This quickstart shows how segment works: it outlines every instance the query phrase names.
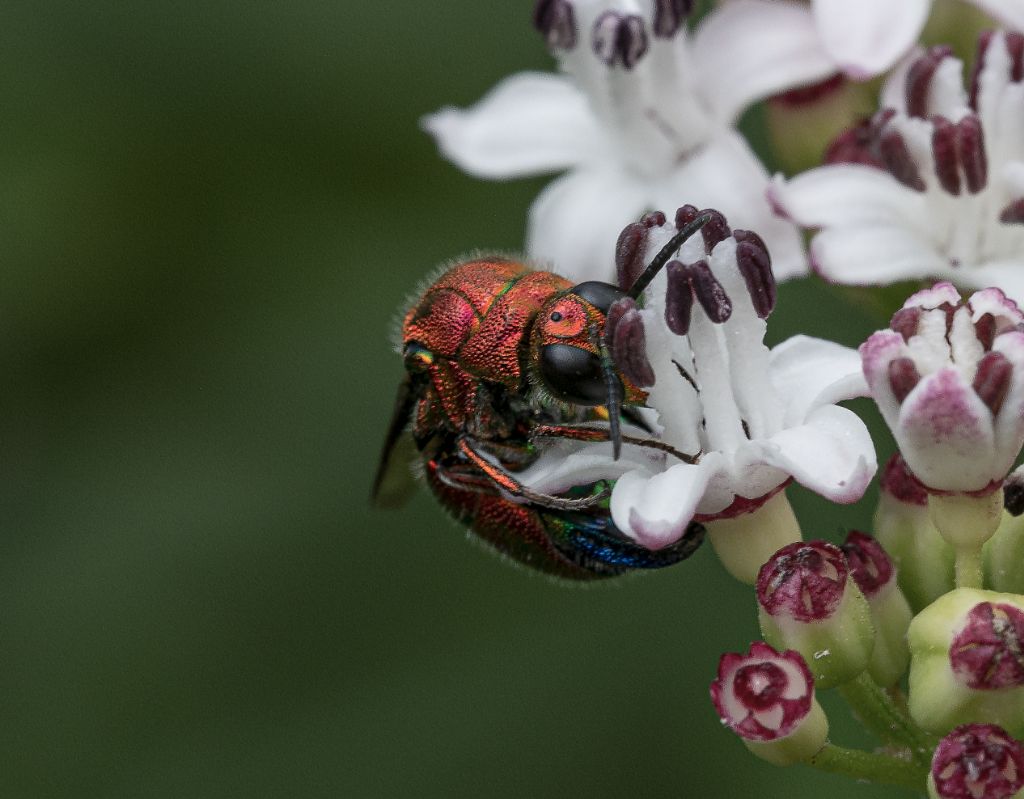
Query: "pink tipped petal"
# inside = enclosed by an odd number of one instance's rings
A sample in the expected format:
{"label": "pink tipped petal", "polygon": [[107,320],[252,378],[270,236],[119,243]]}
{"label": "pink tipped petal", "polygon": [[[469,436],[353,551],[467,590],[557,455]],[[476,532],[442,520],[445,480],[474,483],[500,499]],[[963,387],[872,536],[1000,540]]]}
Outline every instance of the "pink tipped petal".
{"label": "pink tipped petal", "polygon": [[909,50],[917,39],[927,17],[931,5],[930,0],[860,0],[854,5],[847,0],[812,0],[813,13],[824,45],[836,63],[853,78],[862,80],[884,72]]}
{"label": "pink tipped petal", "polygon": [[815,83],[835,73],[835,65],[821,45],[812,15],[805,5],[796,2],[752,0],[735,0],[708,15],[695,33],[693,62],[705,89],[705,97],[713,104],[715,116],[721,121],[732,122],[753,102],[797,86]]}
{"label": "pink tipped petal", "polygon": [[881,225],[872,225],[829,228],[816,235],[811,244],[811,259],[813,268],[827,280],[858,285],[888,284],[900,280],[920,279],[945,273],[949,268],[946,260],[937,253],[929,241],[903,227]]}
{"label": "pink tipped petal", "polygon": [[787,429],[773,436],[765,455],[765,461],[792,475],[799,483],[826,498],[838,503],[847,504],[860,499],[877,470],[877,462],[873,443],[865,425],[856,414],[840,406],[827,405],[814,409],[803,426]]}
{"label": "pink tipped petal", "polygon": [[944,304],[956,305],[961,302],[961,296],[953,284],[947,281],[940,281],[929,287],[918,291],[911,295],[904,303],[904,308],[919,308],[932,309],[937,308]]}
{"label": "pink tipped petal", "polygon": [[436,139],[443,155],[467,172],[478,177],[504,179],[556,171],[601,158],[605,137],[588,106],[586,97],[565,77],[541,73],[518,73],[500,82],[474,106],[466,110],[446,108],[423,118],[421,126]]}
{"label": "pink tipped petal", "polygon": [[619,529],[647,548],[655,550],[672,544],[684,534],[709,481],[713,478],[721,460],[712,457],[703,459],[699,465],[679,464],[653,476],[640,472],[627,472],[616,482],[611,499],[611,511],[613,520]]}
{"label": "pink tipped petal", "polygon": [[911,470],[925,485],[938,490],[981,490],[999,475],[991,473],[991,460],[995,445],[991,412],[954,367],[942,369],[923,378],[906,399],[900,410],[899,421],[894,431],[899,446]]}
{"label": "pink tipped petal", "polygon": [[530,256],[555,272],[575,281],[598,280],[614,283],[616,279],[615,250],[623,220],[636,219],[649,203],[645,187],[631,176],[617,172],[613,164],[608,170],[578,170],[567,174],[549,184],[536,199],[530,209],[526,249]]}
{"label": "pink tipped petal", "polygon": [[889,377],[889,365],[895,360],[903,356],[908,352],[906,344],[900,334],[891,330],[884,330],[873,333],[859,349],[862,361],[863,372],[872,395],[890,426],[896,423],[900,405],[895,396]]}
{"label": "pink tipped petal", "polygon": [[858,351],[832,342],[798,334],[772,349],[770,357],[772,383],[789,402],[785,410],[785,424],[789,426],[802,423],[810,411],[819,406],[867,395],[868,391]]}
{"label": "pink tipped petal", "polygon": [[809,170],[789,180],[777,175],[769,190],[769,200],[790,218],[805,227],[891,223],[895,218],[910,227],[928,230],[927,205],[923,196],[895,181],[888,173],[876,168],[859,164],[837,164]]}

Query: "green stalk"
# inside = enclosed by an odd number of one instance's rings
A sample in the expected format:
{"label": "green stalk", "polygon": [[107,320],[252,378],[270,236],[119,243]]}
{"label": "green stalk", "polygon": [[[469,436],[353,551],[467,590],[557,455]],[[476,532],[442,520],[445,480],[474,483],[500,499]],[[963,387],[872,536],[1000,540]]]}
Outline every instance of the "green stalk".
{"label": "green stalk", "polygon": [[928,734],[919,728],[907,714],[895,703],[891,697],[864,672],[855,679],[840,686],[839,691],[862,723],[885,743],[900,749],[909,749],[914,762],[925,768],[929,766],[936,741]]}
{"label": "green stalk", "polygon": [[823,748],[806,762],[810,765],[820,770],[849,777],[856,780],[866,780],[874,783],[898,786],[923,794],[926,789],[927,770],[912,762],[887,755],[845,748],[827,742]]}

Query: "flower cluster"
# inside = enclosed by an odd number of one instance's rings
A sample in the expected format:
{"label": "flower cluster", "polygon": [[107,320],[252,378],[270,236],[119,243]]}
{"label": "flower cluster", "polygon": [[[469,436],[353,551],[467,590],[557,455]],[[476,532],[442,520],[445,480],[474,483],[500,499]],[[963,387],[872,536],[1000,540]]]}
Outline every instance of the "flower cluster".
{"label": "flower cluster", "polygon": [[[502,278],[489,290],[445,284],[454,327],[505,352],[501,374],[486,371],[454,347],[441,368],[419,340],[403,342],[413,363],[414,423],[433,490],[483,537],[527,564],[541,551],[559,574],[601,576],[676,563],[707,537],[725,571],[754,589],[762,640],[722,658],[710,694],[719,717],[757,757],[777,765],[802,764],[948,799],[1022,799],[1024,792],[1024,468],[1014,472],[1024,442],[1024,198],[1024,1],[979,0],[974,4],[1004,27],[981,34],[970,74],[953,46],[918,46],[932,6],[928,0],[844,2],[840,0],[727,0],[694,23],[692,0],[537,0],[533,20],[561,73],[512,75],[470,110],[443,109],[423,119],[444,155],[473,175],[494,179],[559,172],[529,210],[525,248],[540,276],[502,259],[485,260]],[[884,73],[875,111],[863,119],[831,119],[847,127],[835,141],[801,141],[823,154],[812,169],[772,179],[735,124],[746,107],[780,93],[807,103]],[[835,284],[881,287],[916,280],[919,285],[868,293],[842,290],[866,314],[882,306],[877,332],[849,346],[799,334],[771,348],[764,341],[785,280],[812,274]],[[804,539],[786,489],[799,484],[838,506],[861,500],[876,472],[876,447],[861,417],[841,402],[870,397],[892,434],[871,533],[851,529],[842,543]],[[816,692],[835,690],[882,746],[867,752],[834,744]],[[505,296],[532,277],[547,287],[512,308]],[[813,134],[794,125],[780,135],[811,139]],[[423,301],[422,313],[434,314],[440,300]]]}

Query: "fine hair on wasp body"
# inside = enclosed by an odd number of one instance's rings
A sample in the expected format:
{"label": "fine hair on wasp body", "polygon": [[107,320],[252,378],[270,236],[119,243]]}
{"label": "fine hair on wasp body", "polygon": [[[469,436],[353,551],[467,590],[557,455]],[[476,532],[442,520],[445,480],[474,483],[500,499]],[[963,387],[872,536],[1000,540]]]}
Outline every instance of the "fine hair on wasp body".
{"label": "fine hair on wasp body", "polygon": [[[406,367],[372,491],[377,505],[398,505],[409,492],[400,479],[409,450],[415,450],[427,484],[442,504],[474,533],[511,558],[545,572],[575,579],[590,579],[672,564],[692,553],[704,535],[696,523],[679,542],[656,552],[642,547],[615,529],[608,509],[609,483],[604,479],[554,495],[535,492],[517,478],[551,441],[610,442],[617,460],[623,442],[694,462],[694,458],[657,440],[639,412],[647,399],[643,386],[653,384],[636,300],[685,240],[712,218],[712,212],[700,212],[679,230],[643,270],[622,287],[593,280],[576,284],[554,273],[534,269],[510,257],[482,255],[447,266],[410,303],[401,323],[400,350]],[[623,418],[646,436],[623,435]]]}

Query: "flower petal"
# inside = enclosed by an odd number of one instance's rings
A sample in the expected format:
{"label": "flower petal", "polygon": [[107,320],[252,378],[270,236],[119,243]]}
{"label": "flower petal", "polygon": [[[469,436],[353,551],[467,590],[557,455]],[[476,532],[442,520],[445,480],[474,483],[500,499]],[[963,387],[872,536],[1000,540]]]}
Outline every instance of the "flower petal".
{"label": "flower petal", "polygon": [[606,169],[579,169],[560,177],[547,186],[535,200],[530,209],[526,246],[528,254],[557,273],[577,282],[599,280],[616,283],[614,256],[618,235],[626,224],[637,219],[649,206],[650,189],[611,162]]}
{"label": "flower petal", "polygon": [[855,350],[830,341],[797,334],[773,348],[770,357],[772,380],[779,395],[788,399],[788,404],[785,411],[784,426],[796,426],[802,424],[811,410],[819,406],[867,395],[868,389],[863,373],[860,354]]}
{"label": "flower petal", "polygon": [[748,105],[755,101],[791,88],[816,82],[835,72],[835,65],[822,46],[810,11],[803,4],[783,1],[736,0],[709,14],[695,33],[693,63],[700,73],[699,83],[704,87],[703,95],[712,106],[714,117],[730,125]]}
{"label": "flower petal", "polygon": [[565,77],[543,73],[524,72],[510,76],[499,83],[472,108],[465,110],[448,107],[421,119],[421,126],[436,139],[442,154],[466,172],[482,178],[510,178],[561,170],[588,160],[595,161],[604,157],[606,139],[588,105],[586,96]]}
{"label": "flower petal", "polygon": [[733,228],[755,231],[764,239],[772,259],[772,270],[778,281],[806,274],[807,262],[798,230],[792,223],[775,215],[767,200],[766,192],[769,182],[767,172],[741,136],[733,131],[727,131],[689,158],[656,189],[653,205],[668,211],[686,203],[702,208],[715,208],[724,214]]}
{"label": "flower petal", "polygon": [[801,226],[810,227],[903,221],[907,226],[924,231],[928,230],[927,204],[924,195],[913,191],[899,183],[883,170],[861,164],[838,164],[811,169],[788,180],[777,174],[769,189],[769,199],[775,207]]}
{"label": "flower petal", "polygon": [[784,430],[774,436],[765,448],[764,461],[791,474],[800,484],[833,501],[844,504],[854,502],[861,498],[877,469],[877,461],[872,441],[865,425],[856,414],[842,407],[827,405],[810,412],[805,425]]}
{"label": "flower petal", "polygon": [[855,80],[863,80],[883,72],[895,63],[917,40],[929,13],[931,0],[859,0],[855,4],[845,0],[812,0],[813,13],[824,46],[839,67]]}
{"label": "flower petal", "polygon": [[722,466],[722,455],[712,452],[695,465],[679,464],[653,476],[637,471],[626,473],[616,482],[611,499],[611,511],[613,520],[618,529],[650,549],[659,549],[669,545],[681,537],[692,519],[708,484]]}
{"label": "flower petal", "polygon": [[886,284],[902,280],[949,275],[950,270],[947,261],[937,253],[930,242],[904,228],[887,224],[863,225],[829,228],[816,235],[811,244],[810,253],[812,268],[828,281],[860,285]]}
{"label": "flower petal", "polygon": [[969,0],[976,6],[983,10],[986,14],[999,22],[1004,26],[1019,32],[1024,31],[1024,5],[1018,0]]}

